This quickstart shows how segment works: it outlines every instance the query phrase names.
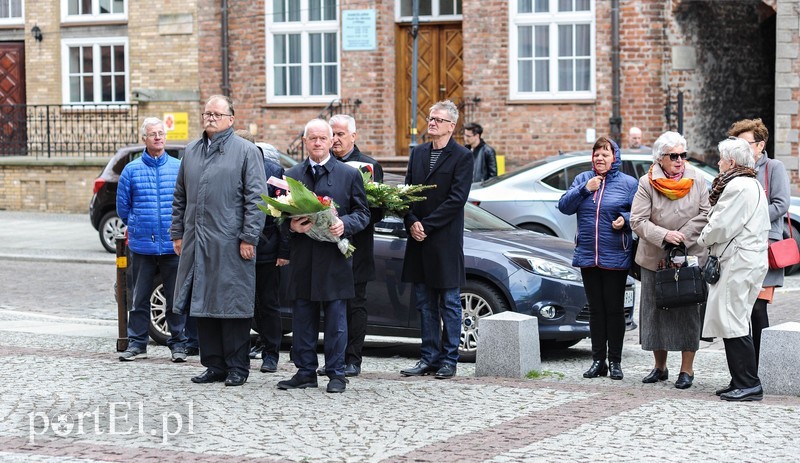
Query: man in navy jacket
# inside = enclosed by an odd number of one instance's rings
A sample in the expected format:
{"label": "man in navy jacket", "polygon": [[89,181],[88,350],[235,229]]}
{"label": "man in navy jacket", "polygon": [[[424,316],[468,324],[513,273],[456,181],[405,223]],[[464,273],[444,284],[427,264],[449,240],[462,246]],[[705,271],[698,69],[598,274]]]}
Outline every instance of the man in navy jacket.
{"label": "man in navy jacket", "polygon": [[129,348],[118,357],[123,362],[147,357],[148,328],[150,321],[150,298],[153,288],[153,279],[158,271],[161,275],[166,301],[165,316],[171,335],[167,342],[172,354],[172,362],[186,362],[185,350],[187,339],[184,332],[187,315],[173,313],[172,306],[175,282],[179,258],[174,252],[169,233],[171,222],[173,191],[181,162],[165,153],[166,131],[164,123],[155,117],[145,118],[140,130],[141,137],[146,147],[140,158],[129,163],[120,175],[116,201],[117,214],[127,226],[129,248],[131,259],[129,270],[133,277],[133,304],[128,316],[128,328]]}

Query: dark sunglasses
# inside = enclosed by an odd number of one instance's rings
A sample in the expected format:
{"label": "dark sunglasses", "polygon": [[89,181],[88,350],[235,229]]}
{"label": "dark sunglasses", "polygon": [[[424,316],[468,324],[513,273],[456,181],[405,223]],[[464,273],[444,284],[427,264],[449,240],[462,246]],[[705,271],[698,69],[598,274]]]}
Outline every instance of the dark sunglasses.
{"label": "dark sunglasses", "polygon": [[688,154],[686,153],[688,152],[683,152],[681,153],[670,153],[669,156],[671,161],[677,161],[679,157],[684,160],[687,159]]}

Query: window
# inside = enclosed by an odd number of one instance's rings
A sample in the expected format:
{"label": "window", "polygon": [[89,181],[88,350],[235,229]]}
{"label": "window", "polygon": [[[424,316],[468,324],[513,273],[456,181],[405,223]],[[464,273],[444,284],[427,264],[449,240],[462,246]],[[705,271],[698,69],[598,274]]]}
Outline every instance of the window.
{"label": "window", "polygon": [[22,0],[0,0],[0,24],[23,24],[23,7]]}
{"label": "window", "polygon": [[62,0],[62,21],[67,22],[106,21],[118,21],[127,19],[127,4],[126,0]]}
{"label": "window", "polygon": [[276,0],[267,3],[267,87],[268,102],[287,103],[327,103],[339,97],[339,20],[336,0]]}
{"label": "window", "polygon": [[64,79],[62,85],[62,92],[64,104],[123,104],[128,102],[128,43],[127,38],[91,39],[66,39],[62,41],[62,66]]}
{"label": "window", "polygon": [[595,27],[594,4],[593,0],[511,0],[510,5],[510,46],[511,54],[509,62],[510,98],[516,100],[593,99],[595,95]]}
{"label": "window", "polygon": [[[419,15],[422,20],[443,19],[461,19],[462,11],[462,0],[419,0]],[[409,22],[413,19],[413,0],[401,0],[396,4],[398,21]]]}

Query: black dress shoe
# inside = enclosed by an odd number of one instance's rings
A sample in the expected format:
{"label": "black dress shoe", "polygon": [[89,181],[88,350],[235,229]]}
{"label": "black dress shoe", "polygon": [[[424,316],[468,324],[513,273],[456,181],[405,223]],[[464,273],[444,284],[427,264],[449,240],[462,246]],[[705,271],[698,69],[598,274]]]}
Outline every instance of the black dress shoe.
{"label": "black dress shoe", "polygon": [[225,380],[225,386],[240,386],[244,384],[247,378],[243,375],[239,373],[235,372],[230,372]]}
{"label": "black dress shoe", "polygon": [[601,376],[606,376],[608,373],[608,367],[605,360],[595,360],[587,371],[583,373],[583,378],[595,378]]}
{"label": "black dress shoe", "polygon": [[222,382],[226,380],[227,375],[223,373],[216,373],[211,370],[212,369],[208,369],[200,375],[195,377],[191,378],[191,381],[198,384],[203,384],[217,382]]}
{"label": "black dress shoe", "polygon": [[436,371],[435,376],[436,379],[447,379],[451,378],[455,376],[457,372],[457,366],[453,365],[445,364],[440,368]]}
{"label": "black dress shoe", "polygon": [[679,389],[687,389],[691,387],[693,382],[694,376],[684,372],[680,372],[678,378],[675,383],[675,387]]}
{"label": "black dress shoe", "polygon": [[649,374],[642,379],[642,383],[655,383],[659,381],[666,381],[669,377],[669,373],[666,367],[663,371],[657,368],[653,368]]}
{"label": "black dress shoe", "polygon": [[277,372],[277,360],[271,357],[267,356],[262,359],[262,364],[259,370],[263,373],[270,373]]}
{"label": "black dress shoe", "polygon": [[346,377],[354,377],[359,375],[361,371],[361,370],[360,366],[353,364],[347,364],[344,369],[344,373]]}
{"label": "black dress shoe", "polygon": [[436,372],[440,368],[435,366],[430,365],[420,360],[414,367],[408,369],[404,369],[399,372],[405,376],[420,376],[429,375]]}
{"label": "black dress shoe", "polygon": [[731,382],[727,387],[720,389],[716,390],[715,393],[717,396],[721,396],[721,395],[732,391],[736,389]]}
{"label": "black dress shoe", "polygon": [[277,387],[282,390],[293,389],[300,389],[312,387],[315,388],[318,386],[317,377],[301,375],[300,373],[296,373],[293,377],[288,380],[281,381],[277,383]]}
{"label": "black dress shoe", "polygon": [[735,389],[729,392],[723,393],[720,395],[720,399],[727,401],[759,401],[763,399],[763,390],[761,385],[759,385],[754,387],[741,389]]}
{"label": "black dress shoe", "polygon": [[333,377],[335,378],[331,378],[326,388],[326,392],[331,393],[343,393],[346,388],[345,378]]}
{"label": "black dress shoe", "polygon": [[622,380],[624,375],[619,362],[609,362],[609,375],[612,380]]}

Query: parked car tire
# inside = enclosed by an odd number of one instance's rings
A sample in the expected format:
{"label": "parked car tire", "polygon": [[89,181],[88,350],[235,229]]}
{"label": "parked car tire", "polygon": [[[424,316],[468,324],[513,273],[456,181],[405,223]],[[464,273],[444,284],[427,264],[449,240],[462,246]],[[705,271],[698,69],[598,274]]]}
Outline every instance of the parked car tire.
{"label": "parked car tire", "polygon": [[154,289],[150,297],[150,323],[148,329],[148,334],[152,340],[161,345],[166,345],[168,340],[171,335],[169,331],[165,316],[166,306],[166,301],[164,293],[164,288],[160,274],[154,280]]}
{"label": "parked car tire", "polygon": [[[787,224],[786,232],[788,232],[788,227],[791,227],[792,231],[793,238],[800,249],[800,232],[795,226],[791,224]],[[785,268],[785,275],[790,275],[795,273],[800,270],[800,264],[796,264]]]}
{"label": "parked car tire", "polygon": [[101,219],[98,230],[101,243],[106,250],[111,253],[116,253],[116,243],[115,236],[125,232],[126,227],[121,219],[117,215],[115,211],[108,211]]}
{"label": "parked car tire", "polygon": [[480,319],[508,310],[509,306],[500,292],[491,285],[481,281],[467,280],[466,284],[461,288],[462,322],[459,352],[460,361],[475,361],[478,344]]}

